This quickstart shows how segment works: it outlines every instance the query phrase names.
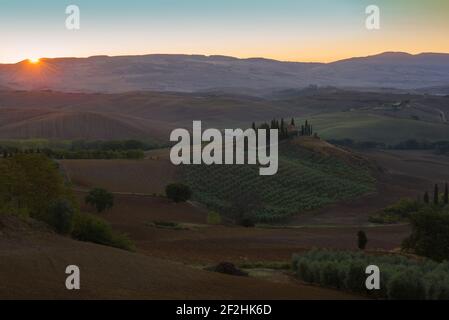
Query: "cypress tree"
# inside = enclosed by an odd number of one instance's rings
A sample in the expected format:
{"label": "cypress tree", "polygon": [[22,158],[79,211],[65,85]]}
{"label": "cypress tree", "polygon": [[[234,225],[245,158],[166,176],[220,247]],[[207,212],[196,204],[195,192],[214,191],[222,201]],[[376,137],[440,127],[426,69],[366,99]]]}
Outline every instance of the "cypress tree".
{"label": "cypress tree", "polygon": [[434,203],[436,206],[439,202],[439,193],[438,184],[435,184],[434,193]]}
{"label": "cypress tree", "polygon": [[285,138],[285,127],[284,120],[282,117],[280,127],[280,133],[281,139]]}
{"label": "cypress tree", "polygon": [[358,247],[360,250],[364,250],[368,241],[368,239],[365,232],[363,231],[359,231],[357,235],[358,239]]}
{"label": "cypress tree", "polygon": [[295,126],[295,122],[293,116],[291,120],[291,125],[294,126]]}
{"label": "cypress tree", "polygon": [[429,204],[430,199],[429,197],[429,193],[426,191],[423,198],[424,202],[424,203]]}
{"label": "cypress tree", "polygon": [[256,130],[256,126],[254,121],[252,124],[252,129]]}
{"label": "cypress tree", "polygon": [[449,204],[449,195],[448,184],[446,181],[445,186],[444,200],[444,204],[447,205]]}

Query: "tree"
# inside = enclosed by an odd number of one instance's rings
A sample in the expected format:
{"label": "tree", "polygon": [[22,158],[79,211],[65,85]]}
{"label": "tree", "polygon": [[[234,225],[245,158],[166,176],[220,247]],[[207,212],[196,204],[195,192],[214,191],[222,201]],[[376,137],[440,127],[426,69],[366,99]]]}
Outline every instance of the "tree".
{"label": "tree", "polygon": [[402,244],[403,249],[408,249],[419,255],[424,256],[437,261],[449,260],[449,215],[440,208],[430,206],[426,206],[425,208],[414,214],[410,218],[412,229],[412,233]]}
{"label": "tree", "polygon": [[365,232],[363,231],[359,231],[357,235],[358,239],[358,247],[360,250],[364,250],[366,247],[368,240]]}
{"label": "tree", "polygon": [[100,213],[104,211],[113,207],[114,202],[114,198],[113,194],[106,190],[101,188],[93,188],[85,198],[85,203],[95,207],[98,213]]}
{"label": "tree", "polygon": [[56,163],[42,155],[32,154],[17,154],[3,160],[0,172],[1,180],[5,180],[4,191],[4,195],[8,202],[12,201],[14,206],[18,209],[26,209],[30,216],[39,220],[48,221],[49,206],[56,200],[65,199],[70,200],[70,190],[66,187],[63,177],[57,169]]}
{"label": "tree", "polygon": [[424,203],[429,204],[430,200],[429,193],[426,191],[423,198],[424,202]]}
{"label": "tree", "polygon": [[192,195],[192,192],[189,186],[185,185],[181,183],[175,183],[167,185],[165,190],[167,197],[177,203],[182,202],[184,202],[190,199]]}
{"label": "tree", "polygon": [[448,184],[446,181],[445,186],[444,200],[444,204],[447,205],[449,204],[449,193]]}
{"label": "tree", "polygon": [[291,125],[294,126],[295,126],[295,121],[293,117],[292,117],[291,121]]}
{"label": "tree", "polygon": [[48,223],[55,229],[55,231],[61,234],[67,234],[71,232],[73,224],[73,220],[75,212],[74,208],[72,207],[71,203],[66,200],[58,200],[51,204],[49,211]]}
{"label": "tree", "polygon": [[439,201],[439,191],[438,184],[435,184],[434,191],[434,204],[437,205],[438,205]]}
{"label": "tree", "polygon": [[229,205],[225,210],[228,217],[233,217],[235,224],[249,228],[255,226],[257,221],[257,213],[261,206],[262,200],[258,192],[249,189],[244,191],[245,190],[235,189],[232,196],[228,199]]}

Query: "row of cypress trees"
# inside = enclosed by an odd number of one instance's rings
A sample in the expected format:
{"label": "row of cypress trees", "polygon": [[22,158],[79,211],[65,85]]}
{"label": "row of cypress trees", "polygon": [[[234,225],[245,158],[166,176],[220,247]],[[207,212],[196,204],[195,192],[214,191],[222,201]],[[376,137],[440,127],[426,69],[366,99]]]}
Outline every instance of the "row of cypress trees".
{"label": "row of cypress trees", "polygon": [[[433,200],[433,204],[438,205],[440,204],[440,198],[439,185],[437,184],[435,184],[434,189]],[[449,204],[449,191],[448,184],[446,181],[445,186],[445,188],[442,201],[442,204],[447,205]],[[424,202],[425,203],[429,204],[430,202],[430,198],[429,193],[430,192],[426,191],[423,198]]]}
{"label": "row of cypress trees", "polygon": [[[266,122],[257,127],[255,122],[252,123],[252,127],[254,130],[261,129],[279,129],[279,138],[282,140],[290,137],[288,126],[282,117],[281,120],[274,119],[270,121],[270,123]],[[307,119],[304,124],[299,128],[297,128],[295,135],[308,136],[313,136],[313,128]],[[290,125],[296,128],[296,126],[294,118],[291,118]]]}

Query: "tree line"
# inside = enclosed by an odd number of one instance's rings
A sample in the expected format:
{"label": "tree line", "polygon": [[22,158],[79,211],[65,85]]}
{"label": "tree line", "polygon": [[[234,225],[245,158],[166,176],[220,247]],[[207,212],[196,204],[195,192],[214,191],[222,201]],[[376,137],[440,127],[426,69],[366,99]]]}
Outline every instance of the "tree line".
{"label": "tree line", "polygon": [[282,117],[281,120],[276,119],[272,119],[269,124],[267,121],[257,126],[255,122],[252,123],[252,129],[256,130],[261,129],[269,130],[272,129],[277,129],[279,132],[279,139],[284,140],[294,136],[312,136],[314,133],[312,125],[310,124],[308,120],[305,120],[305,123],[297,127],[295,123],[295,119],[291,118],[290,122],[288,124]]}
{"label": "tree line", "polygon": [[14,156],[18,154],[43,154],[50,158],[55,159],[144,159],[144,151],[140,149],[120,150],[105,150],[101,149],[73,150],[56,149],[44,148],[43,149],[37,148],[22,149],[16,148],[0,148],[0,154],[5,158],[9,158]]}
{"label": "tree line", "polygon": [[440,154],[445,155],[449,154],[449,141],[437,141],[433,142],[425,141],[419,141],[415,139],[411,139],[394,144],[387,144],[382,142],[372,141],[356,141],[352,139],[346,138],[348,139],[328,139],[327,141],[332,144],[347,147],[354,149],[380,149],[403,150],[433,150],[436,154]]}
{"label": "tree line", "polygon": [[[433,196],[433,197],[432,201],[434,205],[440,205],[440,204],[444,205],[448,205],[449,203],[449,193],[448,184],[446,181],[445,185],[443,194],[442,192],[441,194],[439,190],[439,185],[437,184],[434,185]],[[429,204],[431,201],[428,190],[424,194],[423,199],[424,203]]]}

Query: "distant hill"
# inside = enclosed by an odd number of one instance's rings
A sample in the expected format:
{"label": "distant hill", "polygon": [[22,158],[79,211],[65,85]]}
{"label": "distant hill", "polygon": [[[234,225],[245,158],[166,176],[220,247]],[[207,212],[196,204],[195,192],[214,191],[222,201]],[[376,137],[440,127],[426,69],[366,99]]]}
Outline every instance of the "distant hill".
{"label": "distant hill", "polygon": [[193,120],[203,120],[203,128],[245,128],[250,126],[253,121],[260,123],[274,119],[296,117],[299,124],[307,119],[313,120],[314,126],[322,137],[332,139],[350,138],[356,140],[364,140],[387,142],[410,139],[446,140],[449,133],[449,98],[444,96],[428,96],[420,94],[401,94],[353,91],[330,88],[311,87],[300,90],[281,90],[263,97],[214,92],[189,93],[157,92],[136,92],[115,94],[93,93],[65,93],[46,90],[42,91],[0,91],[0,139],[17,139],[36,138],[72,140],[77,139],[123,139],[134,138],[167,143],[171,130],[181,127],[191,128]]}
{"label": "distant hill", "polygon": [[115,57],[101,56],[86,58],[68,58],[42,59],[40,64],[33,65],[25,61],[16,64],[0,65],[0,88],[5,87],[13,89],[48,89],[69,92],[101,92],[112,93],[134,91],[171,91],[184,92],[207,91],[223,91],[237,93],[264,93],[268,91],[289,88],[302,88],[311,85],[347,87],[360,87],[410,89],[445,86],[449,85],[449,54],[425,53],[416,55],[389,52],[373,56],[349,59],[326,64],[316,63],[284,62],[259,58],[243,59],[221,56],[183,55],[163,55],[119,56]]}

